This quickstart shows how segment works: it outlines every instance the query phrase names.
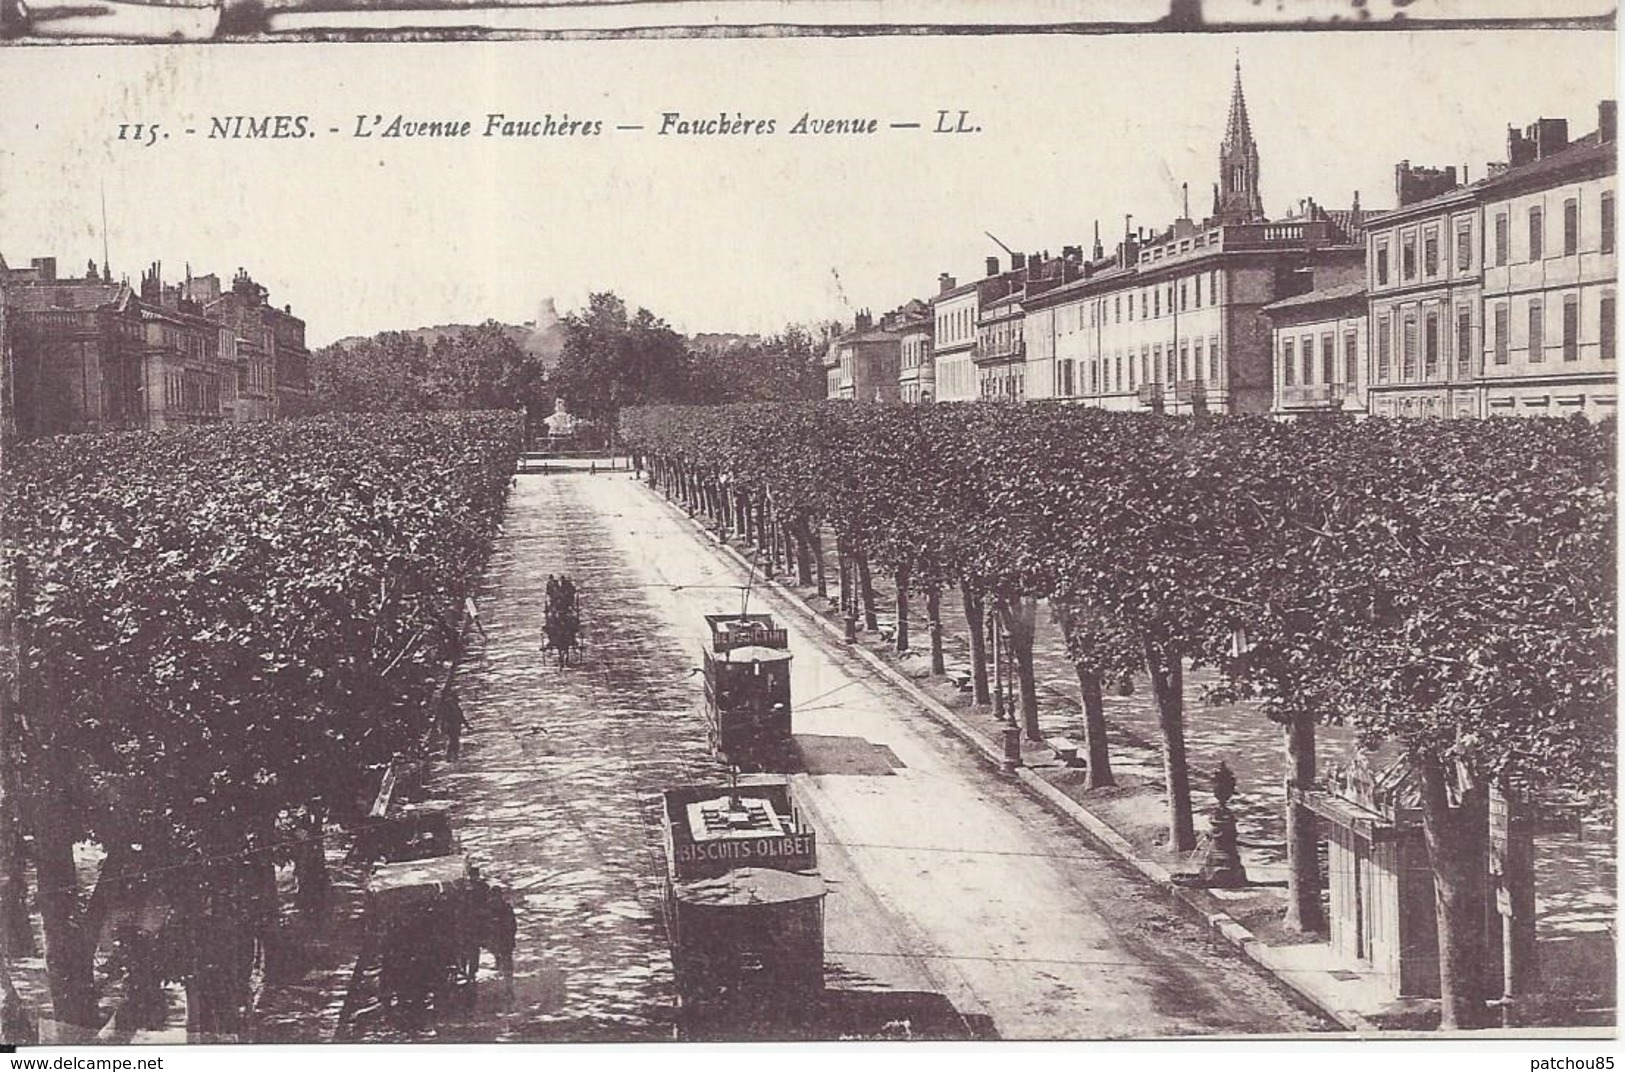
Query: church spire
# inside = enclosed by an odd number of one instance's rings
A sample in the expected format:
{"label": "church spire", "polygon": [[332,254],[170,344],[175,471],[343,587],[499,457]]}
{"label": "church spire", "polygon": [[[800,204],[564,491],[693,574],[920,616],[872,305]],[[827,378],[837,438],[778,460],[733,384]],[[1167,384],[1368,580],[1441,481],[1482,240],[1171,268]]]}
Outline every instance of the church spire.
{"label": "church spire", "polygon": [[1240,147],[1252,143],[1252,137],[1241,78],[1239,52],[1235,64],[1233,86],[1225,142],[1227,148]]}
{"label": "church spire", "polygon": [[1220,177],[1216,214],[1222,223],[1241,223],[1258,221],[1264,218],[1259,188],[1259,161],[1257,147],[1254,141],[1245,102],[1238,53],[1226,132],[1220,151]]}

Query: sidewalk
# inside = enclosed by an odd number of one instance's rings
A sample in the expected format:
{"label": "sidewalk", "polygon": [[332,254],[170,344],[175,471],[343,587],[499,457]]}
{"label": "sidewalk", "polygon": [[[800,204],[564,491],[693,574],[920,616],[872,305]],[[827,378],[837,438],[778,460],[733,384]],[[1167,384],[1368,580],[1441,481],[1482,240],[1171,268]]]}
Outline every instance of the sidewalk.
{"label": "sidewalk", "polygon": [[[1023,765],[1012,776],[1194,912],[1217,934],[1347,1029],[1362,1033],[1425,1030],[1438,1022],[1436,1000],[1386,1001],[1369,975],[1335,957],[1328,942],[1288,932],[1279,924],[1287,904],[1283,887],[1256,887],[1235,891],[1173,887],[1170,873],[1194,868],[1200,859],[1173,853],[1162,845],[1166,821],[1154,717],[1143,695],[1108,700],[1113,767],[1119,786],[1085,791],[1079,770],[1065,766],[1042,743],[1022,742]],[[1541,963],[1544,995],[1581,998],[1585,1028],[1566,1018],[1561,1029],[1521,1028],[1509,1033],[1613,1037],[1614,953],[1611,924],[1616,906],[1612,839],[1566,836],[1538,838]],[[1225,758],[1241,777],[1240,820],[1244,862],[1251,880],[1284,882],[1280,781],[1281,747],[1274,725],[1243,705],[1191,709],[1188,729],[1199,844],[1205,841],[1208,777],[1202,757]],[[916,650],[899,655],[890,641],[862,631],[849,653],[886,679],[999,768],[1003,766],[1002,724],[949,682],[930,675],[927,653]],[[1080,738],[1078,701],[1062,692],[1068,681],[1057,670],[1057,651],[1039,652],[1040,720],[1046,734]],[[844,646],[844,626],[832,602],[784,575],[762,583]],[[1341,757],[1349,733],[1333,728],[1322,739],[1322,758]],[[944,595],[942,614],[949,663],[956,661],[949,635],[958,606]],[[756,552],[721,543],[719,551],[748,566]],[[923,606],[909,625],[924,639]],[[1058,637],[1040,637],[1040,646],[1054,649]],[[1041,612],[1041,631],[1056,632]],[[715,542],[721,542],[697,519],[692,519]],[[877,604],[885,611],[877,575]]]}

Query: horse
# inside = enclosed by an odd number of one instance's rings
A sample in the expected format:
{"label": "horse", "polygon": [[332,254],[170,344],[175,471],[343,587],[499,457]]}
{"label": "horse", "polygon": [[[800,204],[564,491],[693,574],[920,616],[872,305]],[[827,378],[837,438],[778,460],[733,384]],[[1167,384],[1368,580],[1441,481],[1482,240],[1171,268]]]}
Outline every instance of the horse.
{"label": "horse", "polygon": [[572,652],[579,658],[583,651],[578,605],[573,584],[566,579],[559,589],[551,593],[546,607],[544,629],[546,640],[543,651],[551,650],[557,653],[557,665],[561,669],[567,666]]}

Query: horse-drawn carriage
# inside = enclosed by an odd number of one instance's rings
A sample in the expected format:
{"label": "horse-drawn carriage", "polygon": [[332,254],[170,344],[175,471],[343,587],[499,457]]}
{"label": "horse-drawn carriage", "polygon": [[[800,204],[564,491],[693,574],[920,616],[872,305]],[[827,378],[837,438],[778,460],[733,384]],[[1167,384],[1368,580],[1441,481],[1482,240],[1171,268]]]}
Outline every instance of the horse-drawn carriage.
{"label": "horse-drawn carriage", "polygon": [[823,992],[824,881],[818,873],[816,833],[795,808],[786,780],[768,776],[726,786],[688,786],[663,793],[663,830],[667,862],[664,904],[683,1026],[700,1036],[713,1023],[767,1024],[806,1016],[816,1009]]}
{"label": "horse-drawn carriage", "polygon": [[383,1013],[413,1025],[432,1010],[438,1016],[463,1003],[471,996],[466,968],[468,949],[479,942],[480,912],[475,877],[457,843],[445,808],[408,806],[391,815],[372,819],[358,836],[351,859],[378,862],[365,882],[362,947],[355,966],[343,1018],[346,1028],[356,1013],[365,978],[376,968],[376,1000]]}
{"label": "horse-drawn carriage", "polygon": [[710,637],[703,655],[705,710],[711,747],[724,761],[744,769],[767,769],[787,757],[791,743],[790,660],[787,631],[776,626],[770,614],[721,614],[706,616]]}
{"label": "horse-drawn carriage", "polygon": [[579,596],[573,581],[569,576],[553,577],[548,578],[544,615],[545,650],[556,653],[558,667],[563,669],[570,661],[573,655],[578,661],[583,651]]}

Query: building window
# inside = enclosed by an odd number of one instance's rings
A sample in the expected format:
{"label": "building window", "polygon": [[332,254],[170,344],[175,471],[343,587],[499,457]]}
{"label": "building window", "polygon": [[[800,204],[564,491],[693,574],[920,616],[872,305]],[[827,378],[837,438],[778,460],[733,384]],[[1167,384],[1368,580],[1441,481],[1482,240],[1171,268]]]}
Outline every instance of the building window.
{"label": "building window", "polygon": [[1414,234],[1402,235],[1401,243],[1402,247],[1402,280],[1409,281],[1416,277],[1416,244]]}
{"label": "building window", "polygon": [[1159,318],[1162,316],[1161,307],[1161,289],[1159,286],[1153,293],[1153,316]]}
{"label": "building window", "polygon": [[[1113,365],[1114,369],[1113,378],[1117,391],[1123,390],[1124,384],[1124,372],[1122,356],[1120,352],[1115,356]],[[1132,364],[1129,371],[1130,380],[1132,378]]]}
{"label": "building window", "polygon": [[1391,324],[1389,316],[1383,315],[1378,318],[1377,327],[1377,382],[1386,383],[1390,379],[1391,357]]}
{"label": "building window", "polygon": [[1577,198],[1566,198],[1564,204],[1564,256],[1573,256],[1577,254],[1579,241],[1579,207]]}
{"label": "building window", "polygon": [[1344,340],[1344,382],[1352,387],[1358,380],[1358,331],[1350,330],[1345,333]]}
{"label": "building window", "polygon": [[1457,309],[1456,342],[1456,357],[1458,378],[1466,379],[1472,376],[1472,318],[1471,307],[1463,305]]}
{"label": "building window", "polygon": [[1404,314],[1402,325],[1401,356],[1401,382],[1415,382],[1417,371],[1417,319],[1414,313]]}
{"label": "building window", "polygon": [[1568,362],[1577,361],[1579,356],[1579,294],[1570,294],[1564,296],[1563,313],[1563,361]]}
{"label": "building window", "polygon": [[1199,338],[1194,341],[1194,367],[1197,378],[1201,378],[1204,373],[1204,340]]}
{"label": "building window", "polygon": [[1616,306],[1615,297],[1610,294],[1602,297],[1600,301],[1601,314],[1599,335],[1600,345],[1600,357],[1604,360],[1613,360],[1616,356]]}
{"label": "building window", "polygon": [[1312,336],[1306,335],[1301,337],[1302,383],[1307,386],[1314,382],[1314,340]]}
{"label": "building window", "polygon": [[1510,232],[1509,215],[1505,212],[1497,214],[1495,222],[1495,262],[1497,266],[1504,266],[1508,263],[1510,240]]}
{"label": "building window", "polygon": [[1282,341],[1282,359],[1283,381],[1285,386],[1294,386],[1296,373],[1295,346],[1294,342],[1290,339]]}
{"label": "building window", "polygon": [[1528,308],[1528,360],[1532,363],[1544,361],[1544,348],[1543,299],[1537,298],[1530,301]]}
{"label": "building window", "polygon": [[1470,271],[1472,260],[1472,230],[1470,221],[1464,221],[1458,224],[1456,239],[1456,271],[1461,272]]}
{"label": "building window", "polygon": [[[1122,295],[1117,295],[1114,299],[1115,323],[1122,323]],[[1132,312],[1132,304],[1131,306],[1131,314]]]}
{"label": "building window", "polygon": [[1219,304],[1221,299],[1220,295],[1219,280],[1219,273],[1216,268],[1210,272],[1209,287],[1209,298],[1210,304]]}
{"label": "building window", "polygon": [[1503,302],[1496,305],[1494,311],[1494,360],[1496,365],[1506,365],[1509,361],[1509,307],[1507,303]]}
{"label": "building window", "polygon": [[1426,233],[1424,239],[1424,273],[1430,278],[1436,276],[1439,271],[1439,242],[1437,229],[1429,229]]}
{"label": "building window", "polygon": [[1193,278],[1194,290],[1193,304],[1195,308],[1201,308],[1202,304],[1202,277],[1198,274]]}
{"label": "building window", "polygon": [[1604,192],[1601,197],[1601,210],[1600,214],[1601,234],[1601,253],[1610,254],[1615,251],[1615,198],[1613,192]]}
{"label": "building window", "polygon": [[1140,293],[1140,315],[1142,320],[1148,318],[1149,301],[1149,297],[1146,290],[1142,289]]}
{"label": "building window", "polygon": [[1327,332],[1321,336],[1320,346],[1322,369],[1322,382],[1328,384],[1334,383],[1335,377],[1335,361],[1336,357],[1333,333]]}
{"label": "building window", "polygon": [[1190,379],[1189,365],[1189,347],[1188,342],[1181,340],[1179,347],[1179,379],[1183,381]]}
{"label": "building window", "polygon": [[1141,373],[1142,383],[1146,384],[1150,384],[1154,382],[1151,369],[1150,347],[1142,345],[1141,354]]}
{"label": "building window", "polygon": [[1537,261],[1543,258],[1543,210],[1541,206],[1537,205],[1531,207],[1528,212],[1528,225],[1529,261]]}
{"label": "building window", "polygon": [[1376,243],[1375,260],[1376,281],[1379,286],[1387,286],[1389,279],[1389,247],[1386,241]]}
{"label": "building window", "polygon": [[1209,339],[1209,367],[1210,379],[1217,384],[1220,380],[1220,349],[1218,336]]}
{"label": "building window", "polygon": [[1433,379],[1438,376],[1439,368],[1440,346],[1439,317],[1436,311],[1430,310],[1425,314],[1424,329],[1424,378]]}
{"label": "building window", "polygon": [[1164,375],[1164,369],[1162,353],[1162,348],[1160,344],[1154,344],[1152,352],[1152,365],[1154,382],[1161,383],[1166,382]]}
{"label": "building window", "polygon": [[1179,309],[1184,310],[1188,307],[1187,302],[1187,284],[1185,280],[1179,281]]}

